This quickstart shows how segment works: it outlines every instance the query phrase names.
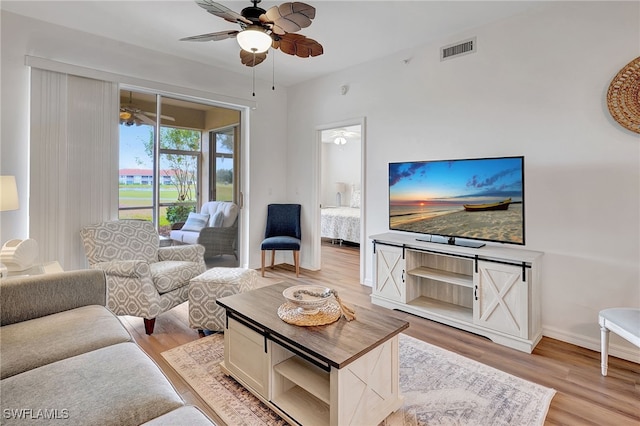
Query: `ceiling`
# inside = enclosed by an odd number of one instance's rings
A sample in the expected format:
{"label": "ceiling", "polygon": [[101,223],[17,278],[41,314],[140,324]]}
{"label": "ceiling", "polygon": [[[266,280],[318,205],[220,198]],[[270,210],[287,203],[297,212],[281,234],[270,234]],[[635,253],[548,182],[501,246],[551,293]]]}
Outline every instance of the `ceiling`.
{"label": "ceiling", "polygon": [[[256,77],[268,80],[272,78],[271,57],[275,56],[275,84],[289,86],[394,53],[412,49],[527,10],[542,3],[534,1],[348,1],[304,0],[316,8],[316,17],[310,27],[302,29],[299,33],[316,40],[324,46],[324,54],[314,58],[296,58],[278,51],[270,53],[266,62],[256,67]],[[231,29],[239,29],[238,25],[208,13],[191,0],[160,1],[13,1],[1,0],[0,9],[63,26],[222,68],[234,72],[251,75],[251,69],[242,65],[239,58],[239,47],[234,39],[199,43],[178,41],[183,37]],[[248,0],[219,0],[218,2],[237,12],[251,5]],[[259,6],[265,9],[284,3],[264,0]]]}

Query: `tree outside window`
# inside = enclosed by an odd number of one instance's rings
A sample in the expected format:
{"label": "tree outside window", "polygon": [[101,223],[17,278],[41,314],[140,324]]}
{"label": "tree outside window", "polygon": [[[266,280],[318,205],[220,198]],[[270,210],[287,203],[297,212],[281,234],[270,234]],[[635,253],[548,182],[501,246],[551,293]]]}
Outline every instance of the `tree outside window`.
{"label": "tree outside window", "polygon": [[[176,203],[167,207],[166,212],[167,220],[172,224],[186,221],[189,213],[195,210],[197,199],[198,159],[201,143],[201,131],[166,127],[160,127],[160,185],[169,185],[174,187],[176,191],[161,191],[160,203]],[[150,130],[148,140],[144,147],[148,157],[153,158],[154,133]]]}

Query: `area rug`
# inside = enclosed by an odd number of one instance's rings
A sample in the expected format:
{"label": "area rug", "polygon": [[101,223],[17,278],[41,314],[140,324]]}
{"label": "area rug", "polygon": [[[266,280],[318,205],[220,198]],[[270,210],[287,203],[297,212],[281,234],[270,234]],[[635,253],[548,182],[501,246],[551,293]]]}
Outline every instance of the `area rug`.
{"label": "area rug", "polygon": [[[406,335],[400,333],[400,386],[404,401],[403,407],[388,417],[381,425],[388,426],[459,425],[510,425],[539,425],[543,424],[555,391],[522,379]],[[228,425],[276,426],[288,424],[233,379],[223,374],[219,366],[224,356],[224,335],[215,334],[161,353],[167,361],[218,415]]]}

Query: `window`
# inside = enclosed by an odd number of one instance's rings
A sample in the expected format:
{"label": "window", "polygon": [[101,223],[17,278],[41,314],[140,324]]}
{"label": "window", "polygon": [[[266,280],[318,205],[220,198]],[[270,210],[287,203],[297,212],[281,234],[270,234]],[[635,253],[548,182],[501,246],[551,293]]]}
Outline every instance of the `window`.
{"label": "window", "polygon": [[186,221],[189,212],[196,212],[199,192],[199,186],[198,182],[202,132],[194,130],[160,127],[160,190],[159,194],[160,222],[162,226],[164,217],[171,224]]}
{"label": "window", "polygon": [[233,154],[236,150],[236,144],[237,126],[210,132],[211,156],[211,164],[216,164],[211,173],[210,192],[210,199],[217,201],[232,201],[236,200],[236,195],[235,182],[237,181],[235,173],[236,156]]}

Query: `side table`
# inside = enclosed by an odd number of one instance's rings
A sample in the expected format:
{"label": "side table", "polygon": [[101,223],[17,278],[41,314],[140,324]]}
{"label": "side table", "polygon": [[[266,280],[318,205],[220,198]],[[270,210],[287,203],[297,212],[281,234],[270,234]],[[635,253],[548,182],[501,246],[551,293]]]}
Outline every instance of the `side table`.
{"label": "side table", "polygon": [[9,271],[7,274],[7,278],[10,277],[27,276],[45,274],[60,272],[63,272],[63,269],[60,264],[56,261],[49,261],[51,262],[38,263],[29,268],[22,271]]}

